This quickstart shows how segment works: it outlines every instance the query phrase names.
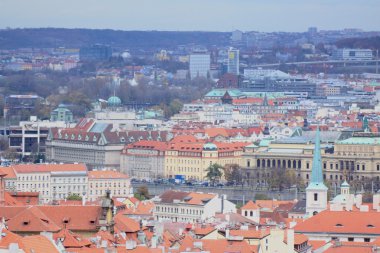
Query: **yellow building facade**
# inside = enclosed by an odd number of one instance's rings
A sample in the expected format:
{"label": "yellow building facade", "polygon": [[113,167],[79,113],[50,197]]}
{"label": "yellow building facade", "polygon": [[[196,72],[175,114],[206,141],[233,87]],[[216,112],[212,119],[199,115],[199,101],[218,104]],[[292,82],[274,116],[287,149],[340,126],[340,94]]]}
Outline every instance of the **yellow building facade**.
{"label": "yellow building facade", "polygon": [[207,173],[206,171],[209,166],[213,164],[218,164],[222,166],[229,164],[235,164],[242,165],[242,159],[243,147],[247,145],[246,143],[186,143],[180,142],[178,143],[172,143],[168,148],[165,154],[165,176],[169,178],[173,178],[177,175],[183,175],[187,179],[204,180]]}

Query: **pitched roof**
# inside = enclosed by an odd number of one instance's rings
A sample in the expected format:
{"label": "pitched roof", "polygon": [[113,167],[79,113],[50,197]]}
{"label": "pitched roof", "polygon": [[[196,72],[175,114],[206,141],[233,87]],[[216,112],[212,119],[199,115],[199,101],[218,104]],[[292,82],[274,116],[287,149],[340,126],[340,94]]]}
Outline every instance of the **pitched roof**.
{"label": "pitched roof", "polygon": [[245,204],[245,205],[241,207],[241,209],[245,209],[254,210],[261,208],[251,200],[249,201]]}
{"label": "pitched roof", "polygon": [[326,210],[308,219],[301,223],[297,224],[294,228],[296,232],[301,233],[321,233],[319,232],[328,233],[346,234],[348,233],[355,234],[376,235],[380,235],[380,213],[376,212],[364,212],[356,211],[358,212],[338,211],[330,211]]}
{"label": "pitched roof", "polygon": [[33,236],[28,236],[24,237],[19,240],[20,248],[24,250],[24,252],[43,253],[48,253],[46,252],[53,253],[58,253],[60,252],[49,239],[41,235],[35,235]]}
{"label": "pitched roof", "polygon": [[18,173],[24,173],[43,172],[57,172],[76,171],[80,171],[87,172],[87,168],[85,164],[19,164],[17,165],[13,165],[11,166],[17,174]]}
{"label": "pitched roof", "polygon": [[16,215],[11,219],[7,223],[10,230],[14,232],[45,232],[43,231],[55,232],[60,230],[60,227],[58,226],[36,206],[30,206],[25,209]]}
{"label": "pitched roof", "polygon": [[233,236],[241,236],[245,239],[260,239],[265,237],[270,234],[270,230],[264,229],[260,229],[258,230],[230,230],[230,235]]}
{"label": "pitched roof", "polygon": [[66,228],[76,231],[97,231],[98,220],[100,216],[101,212],[101,206],[39,206],[39,209],[58,225],[62,227],[66,226]]}
{"label": "pitched roof", "polygon": [[125,174],[117,171],[90,171],[89,170],[88,175],[89,180],[94,179],[126,179],[130,178]]}
{"label": "pitched roof", "polygon": [[59,239],[63,242],[63,246],[66,248],[78,248],[87,247],[91,245],[92,244],[89,240],[84,238],[81,236],[76,234],[65,228],[63,229],[57,233],[54,234],[53,237],[55,240]]}
{"label": "pitched roof", "polygon": [[161,202],[164,203],[173,203],[175,199],[176,200],[182,201],[190,205],[203,205],[216,196],[215,194],[208,193],[188,192],[183,192],[179,191],[169,190],[160,195]]}

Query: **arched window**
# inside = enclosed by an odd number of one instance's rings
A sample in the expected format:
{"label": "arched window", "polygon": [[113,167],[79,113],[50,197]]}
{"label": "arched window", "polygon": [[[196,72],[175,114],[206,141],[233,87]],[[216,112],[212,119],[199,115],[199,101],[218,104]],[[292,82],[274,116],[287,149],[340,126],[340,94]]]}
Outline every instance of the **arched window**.
{"label": "arched window", "polygon": [[296,160],[293,160],[293,167],[295,170],[296,166]]}
{"label": "arched window", "polygon": [[316,211],[314,211],[313,213],[313,217],[314,216],[319,213]]}
{"label": "arched window", "polygon": [[302,168],[301,167],[301,160],[298,160],[298,169]]}
{"label": "arched window", "polygon": [[292,161],[288,160],[288,166],[286,167],[291,168],[291,162]]}
{"label": "arched window", "polygon": [[264,167],[266,167],[266,162],[263,158],[262,165]]}

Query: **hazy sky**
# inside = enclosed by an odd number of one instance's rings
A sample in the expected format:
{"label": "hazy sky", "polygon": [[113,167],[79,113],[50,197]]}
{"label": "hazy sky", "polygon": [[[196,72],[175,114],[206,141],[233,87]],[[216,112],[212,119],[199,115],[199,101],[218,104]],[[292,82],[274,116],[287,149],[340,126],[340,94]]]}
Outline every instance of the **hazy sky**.
{"label": "hazy sky", "polygon": [[360,28],[368,31],[375,30],[380,30],[380,0],[58,0],[0,0],[0,28],[33,27],[100,28],[105,28],[127,30],[189,30],[230,31],[236,29],[247,31],[304,31],[311,26],[316,26],[320,29]]}

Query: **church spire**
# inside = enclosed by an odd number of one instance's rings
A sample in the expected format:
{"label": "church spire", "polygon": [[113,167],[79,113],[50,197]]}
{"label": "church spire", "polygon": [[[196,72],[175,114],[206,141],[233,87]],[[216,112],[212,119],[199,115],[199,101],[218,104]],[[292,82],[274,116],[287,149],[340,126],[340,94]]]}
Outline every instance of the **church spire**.
{"label": "church spire", "polygon": [[306,190],[306,211],[308,218],[322,211],[327,209],[327,194],[328,188],[324,185],[323,180],[322,161],[321,157],[320,142],[320,132],[318,126],[316,133],[314,148],[313,160],[312,167],[311,180]]}
{"label": "church spire", "polygon": [[322,162],[321,160],[320,141],[320,133],[319,128],[318,126],[316,133],[313,158],[312,168],[312,172],[311,183],[317,184],[321,183],[323,184]]}

